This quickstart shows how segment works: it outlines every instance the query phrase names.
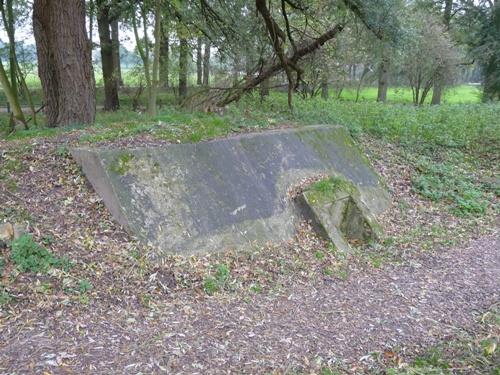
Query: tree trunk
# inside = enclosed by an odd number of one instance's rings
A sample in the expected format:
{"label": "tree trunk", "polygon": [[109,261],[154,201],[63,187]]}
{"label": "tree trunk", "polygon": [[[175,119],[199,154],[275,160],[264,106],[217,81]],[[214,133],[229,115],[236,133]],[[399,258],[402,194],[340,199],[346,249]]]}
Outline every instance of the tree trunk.
{"label": "tree trunk", "polygon": [[5,70],[2,62],[0,59],[0,85],[2,86],[4,93],[13,112],[14,118],[23,124],[26,129],[27,127],[26,122],[18,100],[18,98],[15,94],[9,81]]}
{"label": "tree trunk", "polygon": [[15,42],[14,31],[14,25],[13,4],[12,0],[7,0],[6,3],[7,8],[4,9],[2,0],[2,13],[4,24],[5,29],[6,29],[9,41],[9,59],[10,81],[11,88],[14,95],[18,98],[17,74],[16,67],[17,69],[16,58]]}
{"label": "tree trunk", "polygon": [[[15,26],[13,8],[13,0],[7,0],[5,8],[2,0],[1,2],[1,7],[2,17],[7,33],[9,41],[9,58],[10,82],[5,82],[11,85],[5,89],[10,90],[15,99],[15,103],[9,103],[13,109],[16,120],[23,122],[26,129],[28,128],[27,124],[24,120],[19,102],[19,92],[17,82],[19,81],[22,90],[28,101],[31,110],[33,123],[36,125],[36,112],[33,104],[32,97],[21,70],[17,58],[15,36]],[[16,106],[19,108],[14,108]]]}
{"label": "tree trunk", "polygon": [[[436,81],[434,82],[434,86],[431,101],[431,105],[440,105],[441,101],[442,92],[445,85],[445,77],[443,77],[443,69],[438,69]],[[443,22],[445,26],[446,30],[448,30],[450,26],[452,8],[453,0],[445,0],[445,5],[443,17]]]}
{"label": "tree trunk", "polygon": [[259,89],[260,95],[260,103],[262,104],[266,96],[269,96],[269,80],[265,80],[261,82],[259,86],[260,86],[260,91]]}
{"label": "tree trunk", "polygon": [[239,72],[240,60],[238,56],[236,56],[233,60],[233,70],[232,75],[233,85],[237,85],[239,80]]}
{"label": "tree trunk", "polygon": [[135,8],[132,14],[132,25],[137,48],[140,56],[143,63],[144,75],[145,75],[146,87],[148,95],[148,101],[151,94],[151,85],[152,87],[150,71],[149,46],[149,40],[147,32],[147,15],[145,9],[142,7],[140,7],[140,14],[143,25],[143,30],[144,36],[142,41],[139,36]]}
{"label": "tree trunk", "polygon": [[52,127],[76,124],[89,124],[94,122],[96,109],[95,102],[95,83],[92,65],[91,50],[85,28],[85,0],[34,0],[33,7],[33,26],[37,50],[38,62],[38,69],[45,100],[45,111],[48,126]]}
{"label": "tree trunk", "polygon": [[367,65],[363,65],[363,70],[358,82],[356,93],[356,97],[355,102],[357,103],[359,99],[360,92],[363,82],[364,79],[366,75],[369,71],[369,69]]}
{"label": "tree trunk", "polygon": [[169,38],[169,34],[164,21],[162,27],[162,42],[160,48],[160,85],[165,88],[168,88],[169,82],[169,42],[170,42]]}
{"label": "tree trunk", "polygon": [[93,0],[89,0],[88,5],[89,13],[88,11],[89,23],[89,28],[88,37],[90,44],[91,52],[93,48],[93,29],[94,17],[95,5]]}
{"label": "tree trunk", "polygon": [[210,64],[210,42],[207,40],[205,43],[204,49],[203,64],[203,86],[208,86],[209,84]]}
{"label": "tree trunk", "polygon": [[188,64],[188,42],[186,38],[179,38],[179,78],[178,82],[179,86],[179,101],[183,101],[187,96]]}
{"label": "tree trunk", "polygon": [[327,100],[329,96],[328,78],[328,74],[326,70],[322,73],[321,88],[321,95],[322,99]]}
{"label": "tree trunk", "polygon": [[196,56],[197,76],[197,85],[200,86],[202,85],[203,74],[202,61],[202,41],[201,37],[198,37],[197,40]]}
{"label": "tree trunk", "polygon": [[431,105],[439,105],[441,102],[442,90],[444,85],[443,81],[443,77],[438,77],[440,78],[437,78],[434,85],[433,90],[431,101]]}
{"label": "tree trunk", "polygon": [[378,76],[379,74],[378,80],[378,84],[377,101],[380,102],[386,102],[387,97],[388,85],[388,67],[389,63],[388,58],[384,55],[380,64],[379,69]]}
{"label": "tree trunk", "polygon": [[104,111],[115,111],[119,109],[118,83],[115,66],[114,52],[110,29],[111,25],[110,18],[110,8],[105,4],[101,0],[98,4],[97,20],[100,43],[102,67],[105,97],[104,106]]}
{"label": "tree trunk", "polygon": [[120,48],[119,31],[119,25],[118,18],[116,18],[111,21],[111,35],[113,54],[113,59],[114,73],[116,81],[119,86],[123,86],[123,82],[121,70]]}
{"label": "tree trunk", "polygon": [[162,9],[160,0],[156,0],[155,13],[154,33],[155,41],[153,55],[152,78],[152,82],[151,93],[149,97],[148,110],[148,114],[151,116],[155,116],[157,113],[157,94],[159,83],[159,69],[160,49],[161,43]]}

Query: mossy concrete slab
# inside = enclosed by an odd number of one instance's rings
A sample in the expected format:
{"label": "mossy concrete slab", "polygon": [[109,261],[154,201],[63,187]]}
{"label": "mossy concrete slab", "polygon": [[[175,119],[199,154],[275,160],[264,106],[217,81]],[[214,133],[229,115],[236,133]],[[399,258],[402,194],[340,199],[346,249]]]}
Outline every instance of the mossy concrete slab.
{"label": "mossy concrete slab", "polygon": [[340,175],[350,181],[359,189],[360,197],[373,213],[380,213],[388,206],[389,198],[377,175],[356,147],[345,129],[338,126],[310,126],[249,134],[193,144],[175,144],[157,147],[126,149],[88,148],[74,148],[71,153],[116,220],[137,237],[162,253],[190,253],[215,251],[252,246],[260,246],[269,241],[284,241],[293,237],[300,214],[295,204],[287,198],[287,191],[302,179],[322,173]]}
{"label": "mossy concrete slab", "polygon": [[342,253],[351,251],[350,242],[365,243],[378,240],[382,234],[382,230],[375,216],[362,199],[356,185],[337,176],[317,183],[304,190],[298,200],[306,215],[312,222],[318,233],[334,244]]}

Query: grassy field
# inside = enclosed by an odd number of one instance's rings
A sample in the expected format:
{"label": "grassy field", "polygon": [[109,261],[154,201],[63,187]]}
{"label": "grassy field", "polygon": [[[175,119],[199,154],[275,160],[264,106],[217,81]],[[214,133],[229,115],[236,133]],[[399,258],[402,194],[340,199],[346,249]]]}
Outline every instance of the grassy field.
{"label": "grassy field", "polygon": [[[481,102],[481,87],[472,85],[460,85],[445,89],[442,100],[443,104],[473,104]],[[412,104],[412,93],[410,87],[391,87],[388,91],[388,102],[396,104]],[[40,106],[43,100],[41,87],[37,77],[30,76],[28,81],[32,96],[37,108]],[[377,95],[377,87],[365,87],[360,91],[359,102],[375,102]],[[356,97],[356,89],[352,88],[345,88],[342,92],[339,100],[342,101],[354,102]],[[164,103],[172,104],[174,101],[173,90],[161,90],[159,94],[159,100]],[[102,79],[97,79],[97,101],[98,105],[104,101],[104,93],[102,85]],[[130,107],[131,97],[123,90],[121,96],[121,100],[124,107]],[[7,107],[7,101],[1,89],[0,92],[0,107]],[[129,78],[126,84],[137,85],[137,79]],[[146,104],[146,96],[144,93],[139,101],[144,105]],[[21,96],[21,104],[24,106],[28,105],[27,99]],[[432,93],[430,93],[426,100],[426,104],[430,103]],[[334,96],[332,91],[330,96]]]}
{"label": "grassy field", "polygon": [[[450,87],[446,89],[443,95],[442,102],[445,104],[464,104],[479,103],[481,100],[481,87],[473,85],[460,85],[458,86]],[[412,90],[408,87],[391,87],[388,91],[387,101],[393,103],[399,103],[403,104],[412,103]],[[360,92],[359,101],[375,101],[377,96],[377,87],[365,87]],[[355,101],[356,95],[356,89],[353,88],[343,89],[340,100]],[[430,103],[432,95],[432,90],[427,97],[426,103]]]}

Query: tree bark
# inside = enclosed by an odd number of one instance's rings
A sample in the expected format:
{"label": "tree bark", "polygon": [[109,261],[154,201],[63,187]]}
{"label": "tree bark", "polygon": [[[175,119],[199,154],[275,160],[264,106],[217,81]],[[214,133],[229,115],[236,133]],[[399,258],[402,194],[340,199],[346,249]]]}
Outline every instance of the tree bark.
{"label": "tree bark", "polygon": [[94,0],[89,0],[88,5],[89,13],[88,11],[89,24],[89,28],[88,37],[90,44],[91,52],[93,48],[93,27],[94,19],[95,5]]}
{"label": "tree bark", "polygon": [[97,3],[98,8],[97,19],[100,44],[102,68],[104,84],[105,99],[104,104],[104,111],[115,111],[119,109],[118,84],[118,78],[116,74],[116,70],[113,43],[111,36],[111,31],[110,8],[102,0]]}
{"label": "tree bark", "polygon": [[[436,81],[435,80],[431,101],[431,105],[440,105],[441,101],[442,92],[445,85],[445,77],[443,77],[443,69],[438,69]],[[445,0],[445,6],[443,16],[443,22],[445,26],[446,30],[448,30],[450,26],[452,6],[453,4],[453,0]]]}
{"label": "tree bark", "polygon": [[265,80],[261,82],[259,86],[260,86],[259,95],[260,93],[260,103],[262,104],[266,96],[269,96],[269,91],[270,93],[269,86],[269,80]]}
{"label": "tree bark", "polygon": [[[25,128],[28,128],[27,122],[25,122],[19,102],[19,92],[17,82],[19,81],[22,90],[28,101],[31,111],[33,123],[36,125],[36,112],[33,103],[32,97],[21,70],[17,58],[15,36],[15,26],[12,0],[7,0],[5,9],[3,1],[0,1],[1,7],[2,18],[5,26],[9,41],[9,60],[10,82],[5,82],[4,85],[8,83],[10,87],[5,86],[4,91],[10,90],[10,96],[13,95],[14,101],[8,99],[9,105],[13,108],[14,116],[17,120],[23,123]],[[9,95],[6,94],[7,98]]]}
{"label": "tree bark", "polygon": [[329,96],[328,73],[328,72],[325,68],[325,71],[323,71],[321,79],[321,95],[322,99],[327,100]]}
{"label": "tree bark", "polygon": [[95,84],[91,56],[91,50],[85,28],[85,0],[34,0],[33,7],[33,26],[37,50],[38,62],[38,69],[45,100],[45,111],[48,126],[52,127],[76,124],[89,124],[94,122],[96,109],[95,102]]}
{"label": "tree bark", "polygon": [[119,86],[123,86],[123,81],[121,69],[120,49],[119,30],[119,23],[118,18],[114,18],[111,22],[111,36],[113,52],[113,59],[114,73],[116,81]]}
{"label": "tree bark", "polygon": [[196,56],[197,76],[197,85],[200,86],[202,85],[203,76],[202,57],[202,41],[201,37],[197,38]]}
{"label": "tree bark", "polygon": [[162,15],[162,9],[160,0],[156,0],[155,13],[154,33],[155,41],[153,55],[152,78],[152,82],[151,93],[149,97],[148,110],[148,114],[151,116],[155,116],[157,113],[157,94],[159,83],[159,63],[160,55],[161,37]]}
{"label": "tree bark", "polygon": [[26,129],[27,127],[24,115],[22,111],[18,100],[18,96],[15,94],[9,81],[5,70],[2,62],[0,59],[0,85],[1,85],[5,95],[12,110],[14,118],[23,124]]}
{"label": "tree bark", "polygon": [[6,0],[6,9],[5,9],[2,0],[2,16],[5,28],[8,36],[9,42],[9,61],[10,81],[11,89],[14,95],[18,97],[17,74],[16,53],[15,46],[14,27],[13,4],[12,0]]}
{"label": "tree bark", "polygon": [[179,88],[178,87],[179,95],[179,101],[181,102],[185,99],[187,95],[188,65],[188,42],[186,38],[182,37],[183,38],[179,38],[179,78],[178,82]]}
{"label": "tree bark", "polygon": [[203,86],[208,86],[209,84],[210,64],[210,43],[207,39],[204,46],[203,67]]}
{"label": "tree bark", "polygon": [[359,79],[356,93],[356,97],[355,102],[357,103],[359,99],[360,91],[365,77],[368,73],[369,72],[369,68],[367,65],[363,65],[363,70],[361,75]]}
{"label": "tree bark", "polygon": [[378,75],[378,83],[377,102],[386,102],[387,97],[388,85],[388,75],[389,61],[384,52],[382,58],[379,68]]}
{"label": "tree bark", "polygon": [[168,31],[166,27],[165,19],[162,26],[162,42],[160,48],[160,85],[165,88],[168,88],[169,82],[169,46],[170,40]]}

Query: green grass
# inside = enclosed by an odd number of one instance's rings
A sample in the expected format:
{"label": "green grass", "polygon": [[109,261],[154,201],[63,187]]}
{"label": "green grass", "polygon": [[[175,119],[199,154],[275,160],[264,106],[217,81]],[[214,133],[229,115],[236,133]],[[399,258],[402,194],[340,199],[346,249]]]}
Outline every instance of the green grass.
{"label": "green grass", "polygon": [[[443,104],[470,104],[479,103],[481,100],[481,87],[472,85],[461,85],[452,87],[446,89],[441,100]],[[390,103],[409,104],[413,102],[411,89],[408,87],[389,87],[387,95],[387,101]],[[376,101],[377,95],[377,87],[364,87],[360,91],[359,101]],[[355,101],[356,95],[356,88],[347,88],[342,91],[340,98],[342,100],[351,101]],[[426,103],[429,104],[432,96],[432,91],[427,95]]]}
{"label": "green grass", "polygon": [[442,151],[433,158],[429,156],[420,156],[416,162],[417,172],[413,179],[413,185],[415,190],[423,196],[433,201],[446,201],[456,216],[483,215],[492,201],[494,201],[494,196],[500,193],[498,185],[488,181],[482,181],[475,171],[475,165],[469,165],[463,152],[456,150],[450,150],[445,153]]}
{"label": "green grass", "polygon": [[212,295],[216,293],[225,289],[229,280],[231,276],[229,267],[225,264],[218,264],[215,268],[215,272],[213,276],[208,276],[204,279],[203,284],[203,289],[208,295]]}

